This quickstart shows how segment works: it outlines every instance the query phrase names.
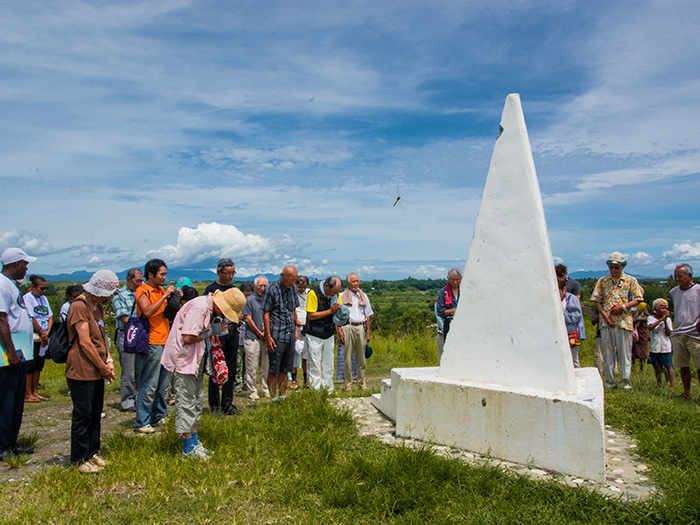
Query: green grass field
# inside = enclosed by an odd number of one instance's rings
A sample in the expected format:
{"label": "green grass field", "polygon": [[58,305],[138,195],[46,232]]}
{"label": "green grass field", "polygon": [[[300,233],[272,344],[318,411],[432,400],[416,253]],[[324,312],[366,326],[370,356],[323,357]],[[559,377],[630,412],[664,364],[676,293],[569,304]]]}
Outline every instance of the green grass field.
{"label": "green grass field", "polygon": [[[434,455],[429,449],[396,448],[381,443],[374,437],[360,437],[348,412],[336,410],[325,394],[308,392],[292,397],[282,404],[263,404],[239,417],[225,418],[204,415],[200,431],[201,440],[216,453],[209,463],[183,460],[171,420],[166,432],[147,439],[125,429],[103,437],[104,456],[112,462],[99,476],[88,477],[66,467],[47,468],[35,476],[29,486],[10,484],[0,487],[0,522],[5,523],[533,523],[684,523],[700,523],[700,404],[675,398],[666,386],[658,387],[649,366],[643,372],[633,371],[633,392],[611,391],[606,393],[606,423],[633,436],[661,494],[647,502],[627,502],[622,499],[608,499],[586,488],[576,488],[520,477],[492,467],[477,467]],[[369,375],[387,377],[391,367],[437,365],[437,350],[433,330],[417,327],[407,332],[375,332],[371,342],[375,353],[368,363]],[[52,365],[41,378],[49,396],[66,393],[60,366]],[[589,339],[582,345],[582,366],[592,366],[594,328],[587,324]],[[696,377],[693,392],[700,393]]]}

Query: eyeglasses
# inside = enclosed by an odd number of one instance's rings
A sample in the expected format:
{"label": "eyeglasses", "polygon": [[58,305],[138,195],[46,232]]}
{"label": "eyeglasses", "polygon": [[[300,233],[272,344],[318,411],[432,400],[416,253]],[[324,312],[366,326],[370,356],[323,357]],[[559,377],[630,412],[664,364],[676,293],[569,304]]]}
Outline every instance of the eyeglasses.
{"label": "eyeglasses", "polygon": [[220,273],[227,276],[233,277],[236,273],[236,271],[234,270],[232,271],[221,271]]}
{"label": "eyeglasses", "polygon": [[614,264],[610,264],[608,265],[609,269],[621,269],[622,267],[622,266]]}

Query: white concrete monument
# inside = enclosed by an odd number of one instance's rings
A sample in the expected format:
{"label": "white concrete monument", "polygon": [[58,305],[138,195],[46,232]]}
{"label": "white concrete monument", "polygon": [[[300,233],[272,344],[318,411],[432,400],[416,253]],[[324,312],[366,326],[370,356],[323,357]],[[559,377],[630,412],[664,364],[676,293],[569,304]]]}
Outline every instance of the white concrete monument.
{"label": "white concrete monument", "polygon": [[501,133],[497,139],[464,272],[459,303],[445,344],[440,368],[408,368],[391,370],[391,380],[383,380],[381,396],[374,396],[373,403],[385,414],[396,422],[397,435],[452,446],[506,460],[591,479],[603,479],[605,463],[603,385],[596,368],[574,369],[558,291],[539,187],[519,95],[512,94],[507,96],[501,122]]}

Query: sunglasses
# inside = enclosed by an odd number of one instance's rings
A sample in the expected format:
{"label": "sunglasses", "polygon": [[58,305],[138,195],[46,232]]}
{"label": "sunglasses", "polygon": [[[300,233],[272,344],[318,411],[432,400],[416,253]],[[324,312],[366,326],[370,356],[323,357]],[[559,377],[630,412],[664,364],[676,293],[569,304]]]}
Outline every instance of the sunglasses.
{"label": "sunglasses", "polygon": [[47,291],[48,287],[40,287],[39,290],[42,291]]}

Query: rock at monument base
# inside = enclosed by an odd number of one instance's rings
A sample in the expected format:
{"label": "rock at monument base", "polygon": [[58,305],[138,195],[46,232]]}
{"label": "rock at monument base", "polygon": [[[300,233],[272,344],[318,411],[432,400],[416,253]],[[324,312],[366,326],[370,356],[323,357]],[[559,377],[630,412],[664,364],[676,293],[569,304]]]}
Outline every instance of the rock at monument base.
{"label": "rock at monument base", "polygon": [[372,401],[378,409],[396,422],[397,436],[437,443],[497,458],[594,480],[603,480],[605,471],[604,438],[604,401],[602,384],[596,368],[576,369],[576,392],[572,394],[543,392],[531,389],[516,389],[500,386],[440,378],[437,374],[438,368],[393,368],[390,382],[383,382],[381,396],[375,396]]}

